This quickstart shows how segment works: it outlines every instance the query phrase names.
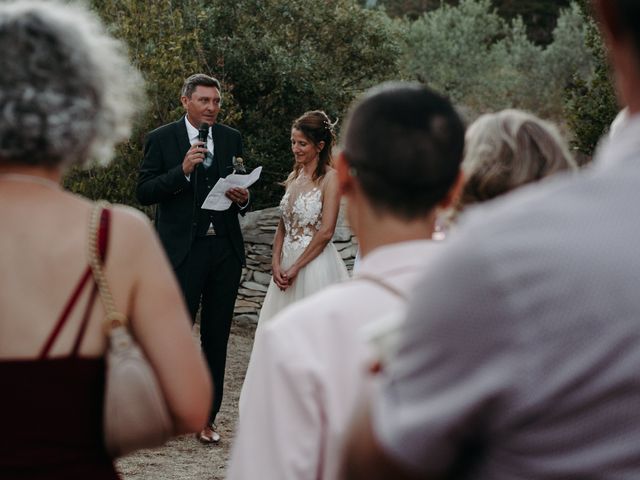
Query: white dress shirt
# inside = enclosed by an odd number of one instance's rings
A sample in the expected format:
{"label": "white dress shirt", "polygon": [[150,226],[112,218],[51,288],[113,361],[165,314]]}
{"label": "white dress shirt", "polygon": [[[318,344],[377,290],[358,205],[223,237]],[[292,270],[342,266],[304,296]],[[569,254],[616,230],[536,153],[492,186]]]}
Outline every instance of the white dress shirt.
{"label": "white dress shirt", "polygon": [[[190,143],[192,145],[199,140],[199,130],[190,123],[186,115],[185,115],[184,119]],[[207,148],[213,155],[214,151],[214,145],[211,130],[211,125],[209,128],[207,139]]]}

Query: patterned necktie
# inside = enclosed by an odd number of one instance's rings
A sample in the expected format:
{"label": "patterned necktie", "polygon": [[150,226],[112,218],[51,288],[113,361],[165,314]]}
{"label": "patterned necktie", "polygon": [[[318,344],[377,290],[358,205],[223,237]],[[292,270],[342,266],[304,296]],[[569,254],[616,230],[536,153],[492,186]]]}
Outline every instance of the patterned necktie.
{"label": "patterned necktie", "polygon": [[209,151],[207,151],[205,155],[205,157],[203,161],[203,166],[208,169],[212,164],[213,160],[213,154]]}
{"label": "patterned necktie", "polygon": [[[210,140],[211,142],[211,135],[210,133],[207,139],[207,145],[202,145],[207,147],[207,151],[203,160],[203,166],[206,170],[207,169],[212,165],[213,161],[213,154],[208,148],[208,144]],[[201,137],[197,136],[193,138],[193,141],[199,140],[200,138]]]}

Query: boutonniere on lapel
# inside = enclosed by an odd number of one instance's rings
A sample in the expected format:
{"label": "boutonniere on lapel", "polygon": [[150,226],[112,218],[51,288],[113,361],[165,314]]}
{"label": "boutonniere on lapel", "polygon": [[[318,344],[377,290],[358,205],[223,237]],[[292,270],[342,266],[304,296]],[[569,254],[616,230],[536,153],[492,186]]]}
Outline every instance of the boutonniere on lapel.
{"label": "boutonniere on lapel", "polygon": [[238,174],[246,174],[246,169],[244,165],[243,160],[241,157],[234,157],[236,156],[232,157],[233,173]]}

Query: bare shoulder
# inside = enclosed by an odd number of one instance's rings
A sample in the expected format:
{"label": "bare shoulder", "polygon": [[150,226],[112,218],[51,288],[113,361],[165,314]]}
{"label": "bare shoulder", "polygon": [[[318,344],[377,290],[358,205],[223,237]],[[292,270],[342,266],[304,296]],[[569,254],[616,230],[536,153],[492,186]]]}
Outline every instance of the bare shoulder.
{"label": "bare shoulder", "polygon": [[324,176],[322,182],[325,187],[328,185],[333,184],[337,182],[337,172],[334,168],[330,167],[328,167]]}
{"label": "bare shoulder", "polygon": [[153,229],[150,220],[145,214],[134,208],[123,205],[112,205],[111,209],[113,217],[113,224],[116,235],[121,235],[126,236],[128,242],[145,241],[153,234]]}
{"label": "bare shoulder", "polygon": [[117,204],[110,207],[113,213],[115,221],[123,222],[135,228],[150,228],[150,219],[142,212],[132,207],[124,205]]}

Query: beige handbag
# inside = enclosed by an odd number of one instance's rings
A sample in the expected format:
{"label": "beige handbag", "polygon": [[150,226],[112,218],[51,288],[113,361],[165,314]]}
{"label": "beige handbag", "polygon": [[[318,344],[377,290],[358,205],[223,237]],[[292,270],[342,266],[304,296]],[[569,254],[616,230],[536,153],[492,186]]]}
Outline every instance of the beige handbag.
{"label": "beige handbag", "polygon": [[100,202],[92,209],[89,232],[89,259],[95,281],[98,287],[101,299],[106,311],[104,326],[108,341],[108,345],[105,355],[106,364],[104,402],[104,438],[107,451],[114,457],[122,456],[137,449],[160,446],[173,435],[173,424],[165,402],[163,394],[154,372],[143,352],[130,332],[126,316],[116,311],[115,305],[103,271],[98,251],[98,234],[100,219],[104,209],[109,216],[108,204]]}

